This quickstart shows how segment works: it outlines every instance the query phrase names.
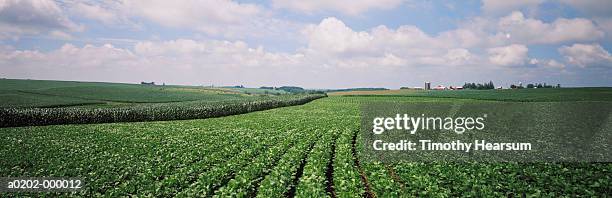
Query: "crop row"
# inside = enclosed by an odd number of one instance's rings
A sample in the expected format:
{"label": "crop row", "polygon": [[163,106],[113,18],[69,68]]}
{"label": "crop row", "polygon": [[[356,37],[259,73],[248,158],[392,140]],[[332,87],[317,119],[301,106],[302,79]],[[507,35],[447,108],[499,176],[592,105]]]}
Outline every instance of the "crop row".
{"label": "crop row", "polygon": [[311,95],[281,96],[279,97],[263,97],[264,99],[252,101],[243,101],[239,100],[225,103],[197,103],[191,102],[162,104],[138,105],[128,107],[87,109],[81,108],[0,108],[0,127],[32,126],[39,125],[72,124],[101,123],[124,122],[154,121],[163,120],[178,120],[208,118],[239,114],[287,106],[300,105],[325,96],[323,95],[313,94]]}
{"label": "crop row", "polygon": [[191,183],[188,188],[178,193],[181,196],[211,196],[222,187],[230,182],[236,177],[240,177],[242,173],[255,169],[251,167],[261,168],[261,164],[265,163],[272,159],[279,156],[279,154],[292,146],[298,138],[296,134],[288,134],[288,132],[284,138],[276,138],[270,142],[259,142],[260,146],[255,146],[244,150],[237,156],[232,158],[225,163],[219,164],[206,171],[199,173],[195,182]]}
{"label": "crop row", "polygon": [[329,131],[321,136],[321,137],[311,152],[306,160],[306,164],[303,171],[303,175],[300,179],[297,187],[295,197],[318,197],[333,196],[333,185],[330,180],[333,180],[333,167],[331,163],[333,163],[333,155],[335,151],[335,139],[337,136],[338,131]]}
{"label": "crop row", "polygon": [[334,169],[334,189],[337,197],[353,197],[365,195],[366,191],[361,179],[360,173],[355,164],[356,160],[353,151],[353,136],[355,132],[351,130],[345,130],[340,135],[336,141],[336,151],[333,165]]}
{"label": "crop row", "polygon": [[294,181],[300,177],[302,173],[299,169],[304,167],[305,160],[314,146],[314,138],[318,131],[313,131],[310,135],[309,139],[304,140],[299,144],[288,151],[285,155],[277,164],[269,174],[263,180],[257,190],[257,197],[280,197],[290,194],[291,189],[295,189],[296,184]]}
{"label": "crop row", "polygon": [[[378,161],[373,162],[365,160],[366,161],[361,161],[360,166],[362,170],[364,179],[367,179],[369,189],[371,193],[377,197],[398,197],[402,195],[403,185],[395,180],[398,178],[391,173],[392,169],[388,169],[385,164]],[[357,133],[355,139],[355,155],[359,157],[363,155],[361,151],[365,150],[364,145],[360,143],[365,141],[363,141],[362,133]],[[361,157],[362,160],[365,157]]]}
{"label": "crop row", "polygon": [[225,197],[229,196],[236,197],[243,197],[245,196],[252,197],[257,194],[260,187],[260,183],[265,184],[262,194],[273,192],[266,189],[275,188],[276,186],[274,185],[276,181],[284,183],[285,187],[291,187],[291,176],[287,177],[287,175],[293,174],[296,169],[296,162],[299,162],[312,146],[313,134],[304,134],[300,141],[296,142],[294,146],[284,151],[284,153],[276,156],[272,156],[261,163],[256,163],[254,167],[244,172],[228,183],[228,185],[220,190],[220,196]]}

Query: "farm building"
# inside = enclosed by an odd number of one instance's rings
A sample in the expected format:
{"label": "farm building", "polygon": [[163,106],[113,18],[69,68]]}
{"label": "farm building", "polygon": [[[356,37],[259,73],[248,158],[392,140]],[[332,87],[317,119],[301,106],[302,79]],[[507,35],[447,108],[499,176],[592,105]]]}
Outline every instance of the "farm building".
{"label": "farm building", "polygon": [[447,88],[446,87],[442,85],[439,85],[435,87],[434,86],[433,90],[446,90]]}

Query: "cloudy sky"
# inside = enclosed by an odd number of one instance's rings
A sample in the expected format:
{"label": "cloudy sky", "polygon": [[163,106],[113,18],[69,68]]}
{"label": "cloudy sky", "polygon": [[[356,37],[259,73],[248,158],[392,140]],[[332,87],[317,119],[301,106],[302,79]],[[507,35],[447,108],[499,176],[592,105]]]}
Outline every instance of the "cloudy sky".
{"label": "cloudy sky", "polygon": [[118,82],[154,81],[167,84],[271,86],[292,85],[315,88],[380,87],[422,86],[424,81],[432,81],[434,85],[461,85],[465,82],[483,82],[491,80],[498,85],[507,86],[512,83],[544,82],[566,86],[612,86],[612,0],[553,1],[547,0],[420,1],[412,0],[273,0],[266,1],[192,0],[105,0],[98,1],[0,0],[0,78],[17,78]]}

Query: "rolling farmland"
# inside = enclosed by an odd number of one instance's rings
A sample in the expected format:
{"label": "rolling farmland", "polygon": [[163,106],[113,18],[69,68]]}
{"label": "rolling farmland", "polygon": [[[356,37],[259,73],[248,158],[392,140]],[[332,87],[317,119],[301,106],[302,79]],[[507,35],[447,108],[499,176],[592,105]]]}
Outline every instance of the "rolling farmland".
{"label": "rolling farmland", "polygon": [[253,95],[248,95],[226,89],[217,89],[188,86],[156,86],[129,84],[52,81],[16,80],[0,80],[0,96],[3,100],[0,104],[0,127],[26,126],[60,124],[74,124],[124,122],[191,119],[217,117],[244,113],[286,106],[302,104],[324,96],[320,94],[302,94],[290,95],[286,94],[272,95],[267,94]]}
{"label": "rolling farmland", "polygon": [[[467,196],[519,196],[524,193],[535,196],[579,195],[594,196],[611,194],[612,164],[606,163],[493,163],[403,162],[393,163],[367,162],[363,160],[360,127],[360,104],[375,102],[424,103],[450,103],[473,102],[478,100],[430,97],[378,96],[361,97],[331,97],[319,99],[303,105],[279,108],[226,117],[188,120],[74,125],[62,125],[6,128],[0,128],[2,150],[0,158],[0,176],[53,176],[80,177],[85,180],[85,190],[69,194],[76,196],[128,196],[132,195],[155,196],[273,197],[328,197]],[[608,98],[588,95],[592,101],[609,101]],[[545,108],[550,102],[536,103]],[[608,131],[612,126],[604,126]]]}
{"label": "rolling farmland", "polygon": [[101,197],[320,198],[504,197],[513,198],[612,197],[612,0],[470,0],[466,1],[396,0],[323,1],[319,0],[0,0],[0,197]]}

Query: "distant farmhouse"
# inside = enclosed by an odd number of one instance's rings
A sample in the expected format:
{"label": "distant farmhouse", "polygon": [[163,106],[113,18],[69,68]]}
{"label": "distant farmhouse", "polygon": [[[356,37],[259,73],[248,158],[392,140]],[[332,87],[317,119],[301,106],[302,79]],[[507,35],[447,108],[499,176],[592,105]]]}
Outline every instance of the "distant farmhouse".
{"label": "distant farmhouse", "polygon": [[446,90],[447,88],[446,87],[442,85],[439,85],[435,87],[434,86],[433,90]]}

